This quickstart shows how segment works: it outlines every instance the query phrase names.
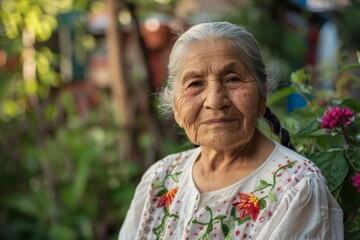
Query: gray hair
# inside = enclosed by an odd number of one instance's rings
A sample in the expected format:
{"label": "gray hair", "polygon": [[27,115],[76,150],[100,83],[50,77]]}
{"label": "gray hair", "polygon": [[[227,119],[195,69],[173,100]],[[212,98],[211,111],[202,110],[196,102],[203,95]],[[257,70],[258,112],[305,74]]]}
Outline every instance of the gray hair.
{"label": "gray hair", "polygon": [[276,83],[269,80],[259,45],[255,38],[243,27],[226,22],[211,22],[209,23],[203,23],[195,25],[185,32],[178,38],[173,47],[169,57],[168,70],[168,78],[167,83],[159,94],[160,105],[159,106],[165,115],[171,116],[172,114],[175,86],[179,79],[183,63],[182,59],[187,45],[193,42],[209,39],[224,39],[228,40],[230,46],[234,48],[234,50],[238,51],[248,71],[250,72],[257,82],[261,94],[265,96],[275,88]]}

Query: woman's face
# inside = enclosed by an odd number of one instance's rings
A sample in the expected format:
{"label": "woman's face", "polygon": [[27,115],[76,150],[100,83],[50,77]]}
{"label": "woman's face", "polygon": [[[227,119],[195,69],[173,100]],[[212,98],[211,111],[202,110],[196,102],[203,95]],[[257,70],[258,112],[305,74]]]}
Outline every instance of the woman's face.
{"label": "woman's face", "polygon": [[220,150],[224,150],[240,146],[249,142],[253,135],[256,127],[258,117],[264,115],[266,104],[265,98],[260,95],[259,88],[255,79],[241,62],[241,58],[226,40],[210,39],[205,41],[195,42],[187,45],[184,59],[179,79],[175,86],[174,113],[176,121],[185,131],[190,140],[196,144]]}

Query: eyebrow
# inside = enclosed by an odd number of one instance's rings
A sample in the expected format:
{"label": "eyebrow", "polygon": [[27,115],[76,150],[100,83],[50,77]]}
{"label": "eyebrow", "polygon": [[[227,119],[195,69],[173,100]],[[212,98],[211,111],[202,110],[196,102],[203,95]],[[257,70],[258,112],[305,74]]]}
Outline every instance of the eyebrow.
{"label": "eyebrow", "polygon": [[[240,65],[238,62],[232,61],[234,62],[230,62],[223,67],[217,74],[225,74],[229,72],[235,72],[233,71],[239,72],[240,75],[246,74],[246,70],[245,66]],[[202,75],[199,71],[193,70],[191,71],[185,73],[185,74],[181,79],[182,82],[185,82],[191,78],[202,77]],[[240,69],[240,73],[239,71]]]}

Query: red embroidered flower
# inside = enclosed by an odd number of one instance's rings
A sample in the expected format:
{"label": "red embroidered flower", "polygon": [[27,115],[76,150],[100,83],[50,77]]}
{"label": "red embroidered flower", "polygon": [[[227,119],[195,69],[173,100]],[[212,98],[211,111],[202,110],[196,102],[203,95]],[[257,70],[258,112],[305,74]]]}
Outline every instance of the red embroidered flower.
{"label": "red embroidered flower", "polygon": [[177,193],[179,188],[177,187],[175,187],[167,192],[161,196],[158,204],[157,207],[161,207],[166,206],[168,209],[171,204]]}
{"label": "red embroidered flower", "polygon": [[260,206],[259,199],[255,196],[252,194],[239,193],[240,200],[241,201],[236,203],[233,205],[237,208],[235,209],[240,212],[240,215],[241,219],[246,218],[244,217],[250,216],[252,220],[256,220],[260,212]]}
{"label": "red embroidered flower", "polygon": [[333,129],[339,128],[346,125],[349,125],[354,121],[355,117],[355,112],[348,108],[346,108],[334,107],[327,110],[321,120],[321,127],[328,133]]}

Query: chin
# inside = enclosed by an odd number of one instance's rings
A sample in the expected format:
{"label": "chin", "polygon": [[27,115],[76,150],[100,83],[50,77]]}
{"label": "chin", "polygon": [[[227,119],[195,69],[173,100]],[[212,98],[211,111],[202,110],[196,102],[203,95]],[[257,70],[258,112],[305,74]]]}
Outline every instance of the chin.
{"label": "chin", "polygon": [[241,144],[245,144],[247,143],[246,138],[240,138],[238,134],[237,133],[235,137],[234,134],[224,134],[216,134],[215,136],[211,136],[207,137],[201,141],[200,140],[199,145],[211,148],[217,150],[222,150],[235,147]]}

